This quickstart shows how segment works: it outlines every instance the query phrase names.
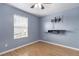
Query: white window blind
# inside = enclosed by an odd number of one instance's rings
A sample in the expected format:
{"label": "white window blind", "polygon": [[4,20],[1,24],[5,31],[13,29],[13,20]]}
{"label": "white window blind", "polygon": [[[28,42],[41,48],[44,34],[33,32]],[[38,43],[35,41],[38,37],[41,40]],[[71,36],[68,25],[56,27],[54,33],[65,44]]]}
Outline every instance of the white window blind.
{"label": "white window blind", "polygon": [[23,38],[24,37],[28,37],[28,17],[26,17],[18,15],[15,14],[14,17],[14,39]]}

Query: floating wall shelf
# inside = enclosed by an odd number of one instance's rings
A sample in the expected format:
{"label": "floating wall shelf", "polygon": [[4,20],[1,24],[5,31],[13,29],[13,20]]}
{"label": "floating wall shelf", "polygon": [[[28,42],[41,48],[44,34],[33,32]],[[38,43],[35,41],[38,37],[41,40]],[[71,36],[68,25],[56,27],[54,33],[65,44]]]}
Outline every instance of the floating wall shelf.
{"label": "floating wall shelf", "polygon": [[48,33],[59,34],[64,34],[68,31],[66,30],[48,30]]}

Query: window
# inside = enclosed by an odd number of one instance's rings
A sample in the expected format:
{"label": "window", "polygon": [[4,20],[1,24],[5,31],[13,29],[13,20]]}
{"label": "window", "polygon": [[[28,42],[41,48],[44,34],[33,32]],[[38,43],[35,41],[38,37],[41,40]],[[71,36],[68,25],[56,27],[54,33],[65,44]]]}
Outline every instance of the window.
{"label": "window", "polygon": [[17,15],[15,13],[14,18],[14,39],[23,38],[24,37],[28,37],[28,18],[23,16]]}

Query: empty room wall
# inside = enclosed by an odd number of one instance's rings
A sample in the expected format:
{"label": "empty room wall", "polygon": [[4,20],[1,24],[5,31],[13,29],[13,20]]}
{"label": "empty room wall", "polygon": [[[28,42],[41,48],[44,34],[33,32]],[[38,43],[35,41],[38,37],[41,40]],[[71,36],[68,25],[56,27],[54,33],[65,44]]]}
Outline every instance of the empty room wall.
{"label": "empty room wall", "polygon": [[[41,19],[41,36],[44,41],[48,41],[49,42],[63,45],[75,48],[79,48],[79,7],[74,7],[71,9],[65,10],[60,12],[49,14],[51,15],[46,16]],[[62,29],[70,31],[65,34],[61,35],[59,34],[47,33],[48,30],[54,30],[52,29],[57,29],[64,30]],[[50,20],[54,18],[56,16],[63,16],[62,20],[63,18],[63,22],[57,23],[54,24],[55,28],[52,28],[53,23],[52,25],[50,22]]]}
{"label": "empty room wall", "polygon": [[[35,16],[23,11],[18,9],[5,4],[0,4],[0,52],[6,51],[10,49],[15,48],[19,46],[27,44],[35,41],[39,39],[39,20],[38,22],[39,18]],[[29,32],[28,37],[23,38],[14,40],[14,36],[13,32],[14,34],[14,29],[13,24],[14,26],[13,15],[16,14],[21,15],[27,17],[28,17],[28,32],[29,30],[28,34]],[[7,44],[7,48],[6,46]]]}

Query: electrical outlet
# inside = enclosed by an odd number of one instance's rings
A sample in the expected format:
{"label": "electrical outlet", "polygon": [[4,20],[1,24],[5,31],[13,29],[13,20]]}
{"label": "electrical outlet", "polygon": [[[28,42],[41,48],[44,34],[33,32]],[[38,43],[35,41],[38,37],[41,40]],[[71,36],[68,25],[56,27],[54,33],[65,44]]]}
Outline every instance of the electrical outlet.
{"label": "electrical outlet", "polygon": [[5,47],[8,47],[8,44],[6,42]]}

